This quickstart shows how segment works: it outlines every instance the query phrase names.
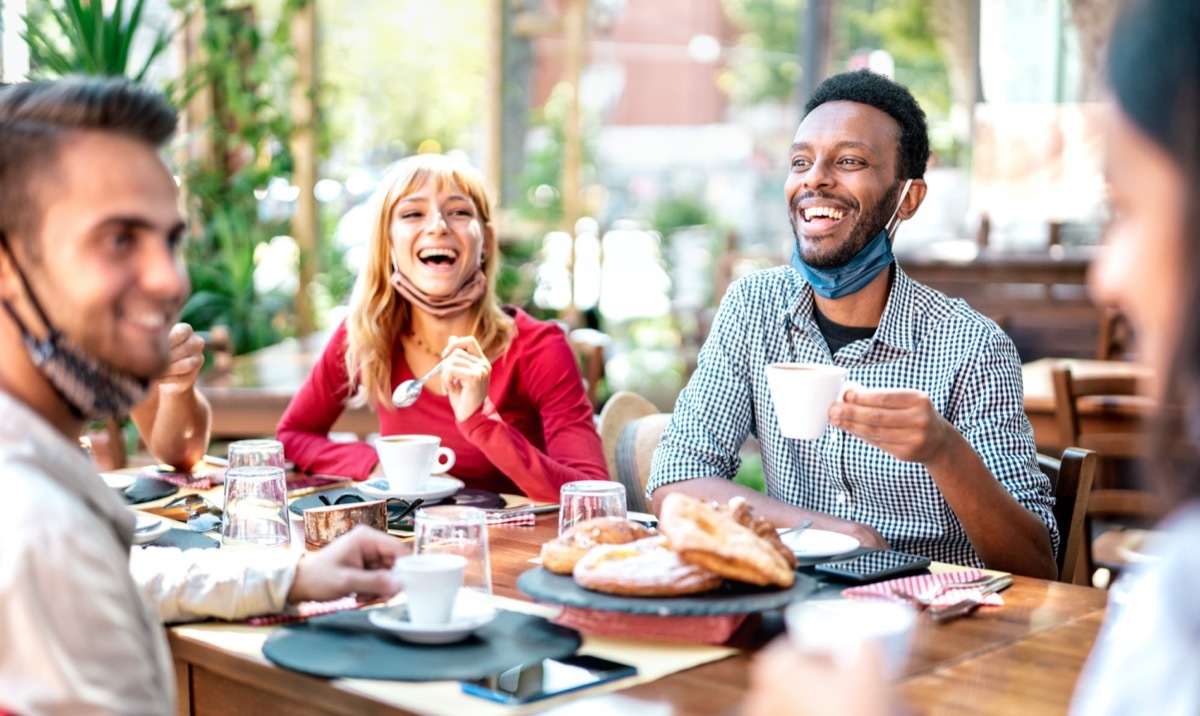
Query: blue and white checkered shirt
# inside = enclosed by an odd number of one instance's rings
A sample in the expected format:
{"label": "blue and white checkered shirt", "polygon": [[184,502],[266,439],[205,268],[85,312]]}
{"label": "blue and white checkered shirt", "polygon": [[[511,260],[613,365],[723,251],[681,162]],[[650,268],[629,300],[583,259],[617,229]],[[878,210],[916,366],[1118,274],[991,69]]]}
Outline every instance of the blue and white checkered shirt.
{"label": "blue and white checkered shirt", "polygon": [[765,376],[765,365],[778,362],[830,363],[848,368],[850,378],[866,387],[917,389],[928,393],[936,410],[958,429],[992,473],[1021,504],[1045,522],[1056,550],[1058,539],[1049,480],[1038,468],[1032,429],[1023,410],[1023,390],[1019,358],[1014,345],[995,323],[974,311],[962,300],[952,299],[907,277],[897,265],[888,301],[874,337],[853,342],[832,356],[813,316],[813,290],[792,267],[786,266],[753,273],[732,285],[722,301],[692,377],[679,398],[652,463],[648,492],[668,483],[706,476],[734,477],[740,465],[739,449],[751,433],[760,441],[767,493],[777,500],[873,526],[897,549],[960,565],[983,566],[959,522],[926,469],[918,463],[903,462],[841,430],[828,426],[822,438],[805,442],[781,437]]}

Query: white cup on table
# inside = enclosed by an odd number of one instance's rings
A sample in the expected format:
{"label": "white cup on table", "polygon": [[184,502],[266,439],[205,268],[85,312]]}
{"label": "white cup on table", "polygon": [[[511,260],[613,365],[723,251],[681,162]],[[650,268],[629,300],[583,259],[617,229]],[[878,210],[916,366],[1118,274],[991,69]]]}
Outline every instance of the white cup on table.
{"label": "white cup on table", "polygon": [[863,647],[870,644],[879,650],[885,677],[890,681],[901,676],[907,663],[916,623],[916,611],[909,605],[885,601],[858,599],[834,599],[830,600],[810,600],[791,604],[785,610],[785,620],[789,639],[793,646],[803,653],[828,657],[839,663],[852,663],[861,657]]}
{"label": "white cup on table", "polygon": [[846,380],[848,372],[846,368],[823,364],[789,363],[774,363],[765,367],[766,377],[781,434],[787,438],[809,440],[821,438],[828,424],[829,408],[849,390],[861,388],[857,383]]}
{"label": "white cup on table", "polygon": [[418,509],[415,513],[413,539],[415,553],[419,555],[458,555],[466,561],[462,578],[462,592],[460,596],[469,602],[489,604],[492,593],[492,580],[490,567],[489,542],[486,514],[483,510],[471,507],[451,505],[443,505]]}
{"label": "white cup on table", "polygon": [[392,569],[401,582],[406,596],[409,621],[416,626],[428,626],[445,624],[450,621],[456,599],[463,582],[467,559],[459,554],[429,553],[412,555],[395,560]]}
{"label": "white cup on table", "polygon": [[440,438],[432,435],[390,435],[376,438],[375,446],[383,472],[393,491],[404,493],[419,493],[427,488],[431,476],[443,474],[453,467],[456,457],[452,448],[440,446]]}

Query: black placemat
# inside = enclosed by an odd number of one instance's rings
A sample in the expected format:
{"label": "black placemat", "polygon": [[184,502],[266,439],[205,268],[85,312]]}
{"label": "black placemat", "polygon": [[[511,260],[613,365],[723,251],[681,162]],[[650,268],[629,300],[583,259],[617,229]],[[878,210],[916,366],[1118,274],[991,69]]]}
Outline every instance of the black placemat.
{"label": "black placemat", "polygon": [[459,643],[441,645],[424,645],[408,643],[373,625],[369,620],[369,610],[353,610],[312,618],[305,623],[283,626],[271,633],[263,646],[263,656],[280,666],[321,677],[422,681],[475,679],[528,662],[549,658],[561,658],[574,653],[582,643],[578,632],[549,622],[539,617],[501,610],[494,621]]}
{"label": "black placemat", "polygon": [[179,487],[162,480],[138,477],[130,486],[123,491],[125,498],[129,504],[138,504],[156,500],[171,496],[179,491]]}
{"label": "black placemat", "polygon": [[172,528],[162,536],[146,545],[151,546],[174,547],[184,550],[193,549],[205,549],[220,548],[220,541],[208,535],[184,528]]}
{"label": "black placemat", "polygon": [[761,587],[726,580],[722,587],[707,593],[676,597],[638,597],[614,595],[591,591],[580,587],[571,576],[554,574],[543,568],[539,567],[525,572],[518,578],[517,585],[522,592],[542,601],[576,607],[639,614],[666,616],[703,616],[750,613],[779,608],[804,599],[817,588],[818,581],[807,574],[797,573],[795,581],[791,588]]}

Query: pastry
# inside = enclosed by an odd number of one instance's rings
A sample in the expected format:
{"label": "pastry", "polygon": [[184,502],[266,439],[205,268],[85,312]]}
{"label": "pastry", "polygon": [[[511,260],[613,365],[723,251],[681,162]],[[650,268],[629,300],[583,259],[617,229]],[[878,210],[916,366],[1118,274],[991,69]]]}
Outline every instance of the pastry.
{"label": "pastry", "polygon": [[760,535],[752,528],[740,523],[733,511],[739,511],[744,515],[748,505],[723,508],[681,493],[671,493],[664,499],[660,516],[659,528],[670,541],[671,547],[685,562],[699,566],[730,579],[762,586],[791,587],[795,579],[794,568],[772,542]]}
{"label": "pastry", "polygon": [[709,591],[720,586],[723,580],[721,576],[697,566],[684,562],[677,553],[667,547],[665,539],[660,535],[625,544],[597,546],[589,551],[576,565],[573,572],[575,581],[584,588],[604,593],[627,596],[663,597],[687,595]]}
{"label": "pastry", "polygon": [[547,570],[559,574],[571,574],[576,564],[589,550],[598,545],[609,544],[623,544],[648,537],[653,533],[642,524],[621,518],[613,517],[601,517],[578,522],[557,538],[543,544],[541,551],[542,564]]}

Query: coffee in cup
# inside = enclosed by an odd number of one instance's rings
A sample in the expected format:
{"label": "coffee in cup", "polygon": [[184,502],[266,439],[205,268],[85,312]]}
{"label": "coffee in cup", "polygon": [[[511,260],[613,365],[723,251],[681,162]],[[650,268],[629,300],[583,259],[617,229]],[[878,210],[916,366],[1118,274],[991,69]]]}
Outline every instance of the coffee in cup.
{"label": "coffee in cup", "polygon": [[385,476],[393,491],[404,493],[417,493],[426,489],[431,476],[444,473],[451,469],[455,462],[455,454],[452,449],[440,446],[440,438],[432,435],[393,435],[379,437],[374,444]]}
{"label": "coffee in cup", "polygon": [[828,423],[828,412],[833,403],[841,398],[845,391],[859,386],[855,383],[846,381],[847,369],[831,365],[795,363],[777,363],[766,366],[766,376],[781,434],[788,438],[808,440],[821,438]]}

